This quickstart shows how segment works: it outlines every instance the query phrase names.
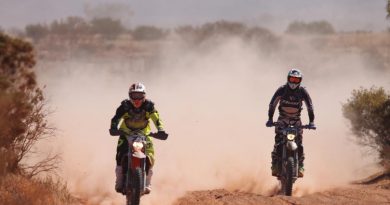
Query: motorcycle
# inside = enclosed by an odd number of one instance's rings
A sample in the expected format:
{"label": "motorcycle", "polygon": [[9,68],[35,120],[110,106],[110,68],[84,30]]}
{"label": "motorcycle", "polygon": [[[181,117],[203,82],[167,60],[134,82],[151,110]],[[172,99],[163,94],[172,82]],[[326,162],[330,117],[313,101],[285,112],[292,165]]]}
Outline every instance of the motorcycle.
{"label": "motorcycle", "polygon": [[280,147],[282,147],[281,152],[281,157],[279,161],[278,167],[280,171],[278,178],[280,182],[281,186],[281,194],[288,196],[291,196],[292,192],[293,186],[298,177],[298,146],[296,142],[296,138],[299,134],[301,129],[311,129],[315,130],[316,128],[309,125],[298,126],[292,125],[283,125],[282,123],[274,122],[272,126],[281,127],[281,132],[283,136]]}
{"label": "motorcycle", "polygon": [[[127,140],[129,149],[128,150],[128,154],[123,156],[122,161],[121,159],[123,169],[122,173],[124,174],[123,181],[124,179],[122,194],[126,196],[126,205],[139,205],[141,196],[148,193],[145,192],[146,182],[146,177],[148,173],[149,169],[150,163],[146,155],[146,147],[147,143],[145,134],[140,131],[134,131],[130,133],[127,133],[123,131],[119,131],[120,135],[125,136]],[[167,140],[168,134],[164,133],[150,133],[151,137],[162,140]]]}

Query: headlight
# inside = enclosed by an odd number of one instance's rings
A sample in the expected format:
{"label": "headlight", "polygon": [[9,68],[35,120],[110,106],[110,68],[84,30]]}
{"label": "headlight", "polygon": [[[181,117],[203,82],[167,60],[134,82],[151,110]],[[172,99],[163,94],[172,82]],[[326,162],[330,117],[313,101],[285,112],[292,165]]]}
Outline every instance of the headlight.
{"label": "headlight", "polygon": [[133,142],[133,147],[134,151],[141,151],[143,147],[144,146],[142,142]]}
{"label": "headlight", "polygon": [[293,134],[288,134],[287,137],[288,140],[294,140],[295,139],[295,135]]}

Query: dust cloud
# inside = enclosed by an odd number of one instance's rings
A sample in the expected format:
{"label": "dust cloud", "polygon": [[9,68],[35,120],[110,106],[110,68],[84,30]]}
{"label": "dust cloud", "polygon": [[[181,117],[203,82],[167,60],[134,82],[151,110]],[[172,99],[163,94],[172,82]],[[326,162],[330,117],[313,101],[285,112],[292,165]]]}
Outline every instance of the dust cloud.
{"label": "dust cloud", "polygon": [[[46,68],[38,74],[41,83],[47,85],[46,93],[55,112],[50,120],[59,128],[58,148],[62,151],[64,160],[62,172],[72,191],[82,197],[88,198],[88,204],[118,204],[124,202],[124,197],[114,192],[116,137],[109,136],[108,131],[110,120],[121,101],[127,97],[128,86],[134,82],[143,82],[147,89],[147,97],[153,100],[164,122],[166,131],[170,134],[168,141],[155,140],[156,162],[152,194],[142,198],[142,204],[170,204],[178,197],[190,190],[222,188],[246,191],[269,195],[277,184],[276,179],[270,176],[270,160],[274,137],[273,129],[265,127],[269,102],[273,94],[279,86],[285,83],[287,71],[293,67],[301,69],[304,74],[303,82],[311,95],[315,108],[317,130],[304,132],[306,176],[296,182],[296,195],[302,195],[345,184],[351,180],[361,177],[375,170],[375,156],[363,157],[361,149],[355,145],[349,132],[347,121],[342,117],[341,106],[350,95],[352,89],[374,85],[389,88],[388,78],[390,74],[376,73],[375,69],[366,67],[359,53],[340,53],[317,49],[304,39],[297,39],[296,44],[284,43],[281,49],[272,53],[260,53],[256,48],[240,39],[228,38],[212,48],[191,50],[179,43],[169,44],[162,51],[158,68],[149,72],[134,68],[120,61],[113,63],[103,63],[83,62],[79,60],[40,64]],[[308,122],[306,108],[302,112],[304,124]]]}

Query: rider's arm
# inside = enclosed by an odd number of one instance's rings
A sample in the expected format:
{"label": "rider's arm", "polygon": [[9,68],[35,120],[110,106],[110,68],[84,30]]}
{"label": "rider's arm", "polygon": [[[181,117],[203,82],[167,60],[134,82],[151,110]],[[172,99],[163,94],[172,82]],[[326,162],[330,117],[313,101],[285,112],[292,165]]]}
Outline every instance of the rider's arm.
{"label": "rider's arm", "polygon": [[303,94],[303,99],[306,105],[308,111],[309,121],[310,122],[314,122],[314,117],[315,119],[313,106],[311,98],[309,94],[305,88],[302,88]]}
{"label": "rider's arm", "polygon": [[268,115],[269,119],[270,120],[274,119],[273,118],[274,113],[277,105],[281,98],[284,91],[284,89],[282,85],[274,94],[269,105]]}
{"label": "rider's arm", "polygon": [[122,101],[121,105],[117,108],[116,113],[112,119],[111,120],[111,127],[109,128],[113,129],[117,129],[118,125],[119,122],[122,117],[126,112],[128,108],[129,105],[127,104],[130,103],[126,100]]}
{"label": "rider's arm", "polygon": [[151,112],[150,117],[152,120],[158,131],[163,131],[164,129],[163,130],[163,125],[158,113],[157,110],[153,110],[155,111]]}
{"label": "rider's arm", "polygon": [[152,101],[148,100],[146,102],[146,109],[149,114],[149,116],[152,120],[154,124],[158,131],[163,131],[163,124],[161,119],[160,118],[158,111],[155,109],[154,104]]}

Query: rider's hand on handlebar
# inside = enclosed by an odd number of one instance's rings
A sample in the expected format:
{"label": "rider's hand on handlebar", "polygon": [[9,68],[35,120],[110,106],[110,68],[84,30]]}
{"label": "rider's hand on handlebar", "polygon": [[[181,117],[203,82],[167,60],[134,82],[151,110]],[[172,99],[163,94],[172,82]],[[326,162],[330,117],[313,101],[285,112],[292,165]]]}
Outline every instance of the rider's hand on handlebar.
{"label": "rider's hand on handlebar", "polygon": [[117,136],[121,135],[121,133],[118,129],[114,128],[111,128],[110,130],[109,128],[109,132],[111,136]]}
{"label": "rider's hand on handlebar", "polygon": [[168,134],[163,130],[159,130],[157,133],[157,134],[160,138],[162,140],[166,140],[168,138]]}
{"label": "rider's hand on handlebar", "polygon": [[151,136],[157,139],[162,140],[166,140],[168,138],[168,134],[163,130],[160,130],[156,133],[151,133]]}
{"label": "rider's hand on handlebar", "polygon": [[316,127],[314,123],[315,122],[310,122],[309,125],[309,129],[311,129],[315,130],[316,128]]}
{"label": "rider's hand on handlebar", "polygon": [[272,127],[273,126],[273,122],[270,118],[266,123],[266,127]]}

